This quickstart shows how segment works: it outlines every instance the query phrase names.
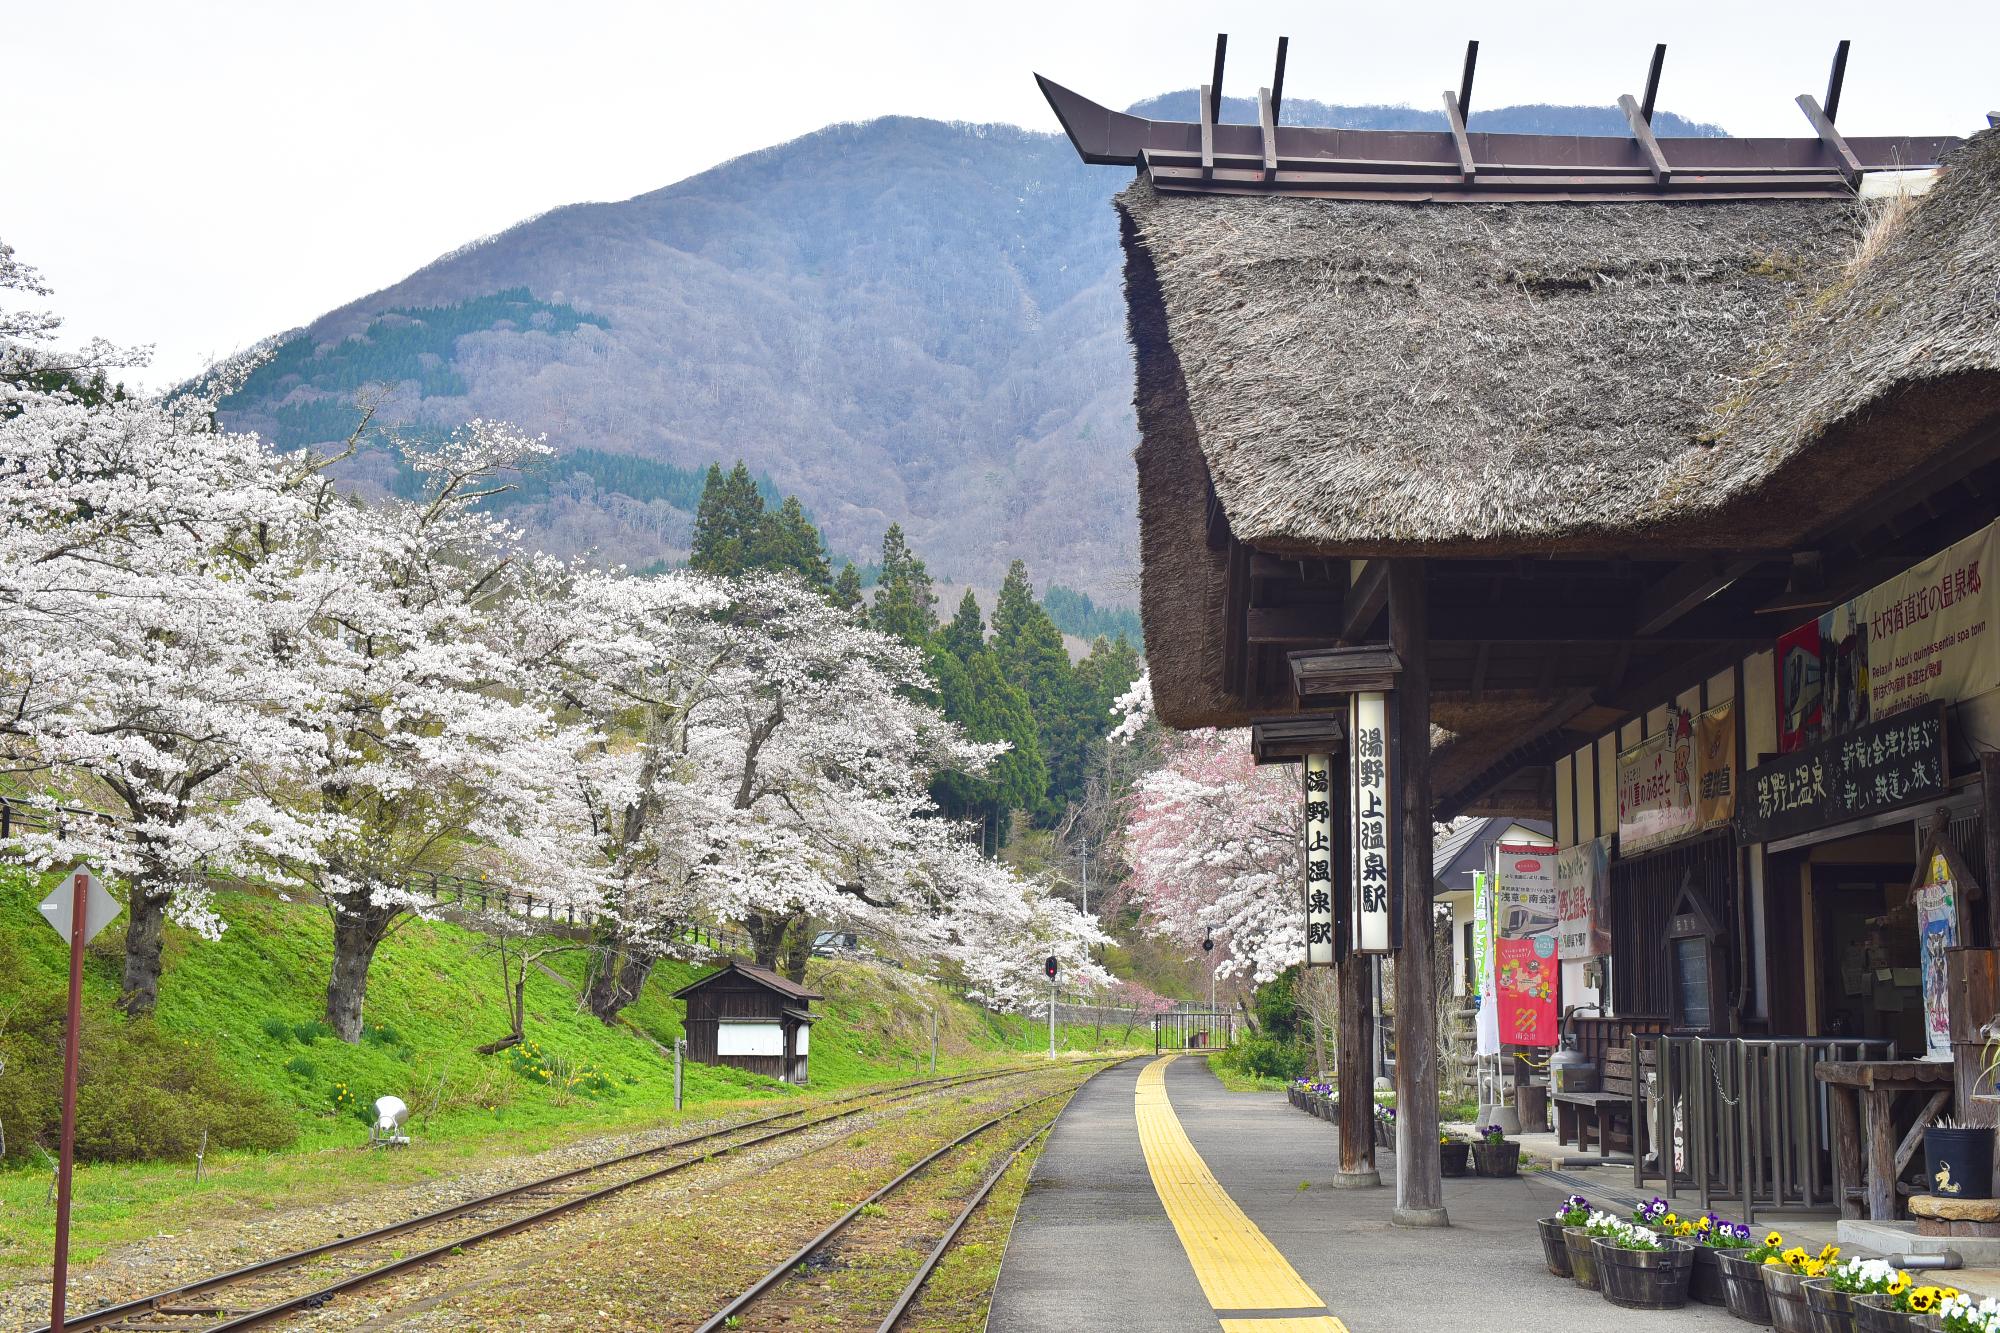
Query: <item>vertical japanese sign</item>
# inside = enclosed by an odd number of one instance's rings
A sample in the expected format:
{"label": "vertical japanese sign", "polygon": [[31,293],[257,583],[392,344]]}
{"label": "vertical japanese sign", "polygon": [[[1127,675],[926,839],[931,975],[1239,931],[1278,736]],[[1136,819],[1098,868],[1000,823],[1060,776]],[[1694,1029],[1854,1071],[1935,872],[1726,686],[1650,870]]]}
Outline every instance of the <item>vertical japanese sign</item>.
{"label": "vertical japanese sign", "polygon": [[1918,922],[1925,1039],[1927,1060],[1952,1060],[1946,966],[1946,950],[1957,946],[1957,889],[1946,856],[1933,852],[1924,881],[1914,897]]}
{"label": "vertical japanese sign", "polygon": [[1310,966],[1331,966],[1335,961],[1335,931],[1331,828],[1331,763],[1328,754],[1308,754],[1304,768],[1304,885],[1306,964]]}
{"label": "vertical japanese sign", "polygon": [[1474,874],[1473,943],[1476,965],[1477,1006],[1476,1011],[1476,1054],[1483,1056],[1499,1055],[1500,1050],[1497,998],[1495,988],[1495,975],[1493,917],[1493,879],[1482,871]]}
{"label": "vertical japanese sign", "polygon": [[1728,825],[1734,817],[1737,785],[1736,728],[1734,700],[1707,711],[1695,719],[1695,742],[1698,777],[1697,806],[1700,826],[1705,829]]}
{"label": "vertical japanese sign", "polygon": [[1496,982],[1499,1040],[1510,1045],[1549,1046],[1556,1042],[1558,994],[1556,848],[1503,842],[1496,847],[1495,878]]}
{"label": "vertical japanese sign", "polygon": [[1381,692],[1360,692],[1349,695],[1350,807],[1352,862],[1352,945],[1358,953],[1388,953],[1392,947],[1391,908],[1395,844],[1389,747],[1387,694]]}
{"label": "vertical japanese sign", "polygon": [[1606,836],[1563,850],[1555,858],[1555,878],[1558,918],[1558,958],[1566,961],[1605,956],[1611,952],[1607,903],[1610,839]]}

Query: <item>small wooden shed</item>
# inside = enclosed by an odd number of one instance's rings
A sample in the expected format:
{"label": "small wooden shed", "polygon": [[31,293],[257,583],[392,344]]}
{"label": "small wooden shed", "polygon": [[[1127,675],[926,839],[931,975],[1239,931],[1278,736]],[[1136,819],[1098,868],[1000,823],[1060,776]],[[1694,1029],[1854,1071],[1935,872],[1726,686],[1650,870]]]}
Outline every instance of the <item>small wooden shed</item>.
{"label": "small wooden shed", "polygon": [[809,1033],[815,1018],[809,1006],[823,996],[761,966],[733,959],[722,968],[674,993],[687,1004],[684,1023],[688,1058],[701,1063],[728,1065],[800,1085],[808,1081]]}

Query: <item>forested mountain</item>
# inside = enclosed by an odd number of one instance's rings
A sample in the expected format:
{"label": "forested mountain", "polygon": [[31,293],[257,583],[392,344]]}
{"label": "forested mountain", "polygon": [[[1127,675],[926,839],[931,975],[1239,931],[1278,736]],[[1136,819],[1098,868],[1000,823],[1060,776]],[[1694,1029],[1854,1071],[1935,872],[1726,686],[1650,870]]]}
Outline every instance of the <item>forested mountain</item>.
{"label": "forested mountain", "polygon": [[[1051,584],[1048,609],[1064,630],[1085,638],[1129,628],[1137,561],[1130,362],[1124,334],[1116,228],[1107,200],[1128,175],[1080,164],[1064,138],[1012,128],[892,118],[830,127],[631,200],[566,206],[474,243],[281,339],[275,358],[229,403],[226,420],[294,444],[343,438],[357,417],[356,398],[390,385],[376,421],[404,430],[445,428],[479,415],[548,434],[564,456],[510,501],[534,542],[564,554],[585,549],[637,567],[686,558],[701,479],[712,462],[744,459],[768,497],[796,494],[837,557],[871,557],[887,526],[898,523],[941,581],[996,588],[1012,560],[1025,555]],[[1473,128],[1623,134],[1622,115],[1611,108],[1519,107],[1477,113]],[[1295,98],[1284,104],[1288,122],[1374,127],[1442,125],[1439,115],[1400,108],[1335,108]],[[398,470],[385,451],[356,461],[357,479],[392,489]],[[1147,113],[1193,117],[1192,90],[1145,103]],[[1666,133],[1713,132],[1662,113],[1655,124]],[[1229,99],[1225,119],[1251,118],[1249,102]]]}

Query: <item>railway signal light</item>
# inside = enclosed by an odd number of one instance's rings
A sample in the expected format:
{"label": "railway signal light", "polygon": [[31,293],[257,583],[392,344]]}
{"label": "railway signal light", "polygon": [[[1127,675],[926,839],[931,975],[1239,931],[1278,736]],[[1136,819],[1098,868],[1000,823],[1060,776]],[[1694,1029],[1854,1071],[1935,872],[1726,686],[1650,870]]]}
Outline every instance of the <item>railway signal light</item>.
{"label": "railway signal light", "polygon": [[1045,959],[1044,971],[1047,977],[1052,981],[1056,979],[1059,971],[1059,962],[1057,956],[1051,955]]}

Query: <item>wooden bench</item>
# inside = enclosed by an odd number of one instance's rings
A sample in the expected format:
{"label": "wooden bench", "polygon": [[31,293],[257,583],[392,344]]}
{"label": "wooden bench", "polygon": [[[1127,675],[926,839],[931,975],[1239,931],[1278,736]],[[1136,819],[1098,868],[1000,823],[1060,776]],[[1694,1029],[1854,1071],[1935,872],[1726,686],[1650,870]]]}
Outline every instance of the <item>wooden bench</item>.
{"label": "wooden bench", "polygon": [[1600,1090],[1587,1092],[1562,1092],[1551,1094],[1556,1110],[1558,1141],[1565,1146],[1573,1141],[1580,1150],[1588,1152],[1595,1137],[1600,1157],[1607,1157],[1614,1147],[1630,1151],[1633,1145],[1631,1112],[1634,1086],[1632,1046],[1606,1048],[1601,1061]]}

